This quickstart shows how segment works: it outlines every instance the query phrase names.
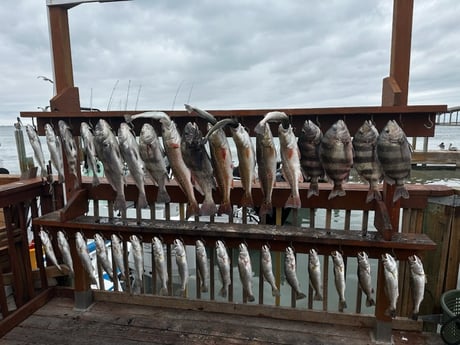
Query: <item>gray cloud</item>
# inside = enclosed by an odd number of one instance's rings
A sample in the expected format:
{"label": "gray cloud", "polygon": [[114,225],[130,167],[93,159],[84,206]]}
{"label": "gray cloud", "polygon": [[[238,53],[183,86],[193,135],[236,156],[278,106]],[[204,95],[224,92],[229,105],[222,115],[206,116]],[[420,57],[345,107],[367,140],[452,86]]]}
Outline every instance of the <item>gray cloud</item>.
{"label": "gray cloud", "polygon": [[[175,108],[181,109],[183,103],[189,101],[203,108],[264,108],[380,105],[382,80],[389,73],[392,9],[392,1],[335,1],[306,3],[301,1],[240,1],[222,2],[205,0],[188,2],[135,0],[127,2],[83,4],[69,10],[75,85],[79,87],[82,105],[106,109],[114,85],[118,82],[110,109],[124,109],[130,82],[128,109],[136,106],[137,94],[140,90],[137,109],[171,109],[177,92]],[[46,6],[43,1],[24,0],[0,5],[0,14],[4,19],[0,36],[2,55],[0,62],[3,76],[0,88],[1,113],[0,122],[10,124],[22,110],[34,110],[47,104],[53,93],[52,85],[36,78],[39,74],[52,77]],[[447,104],[451,106],[459,104],[459,58],[454,50],[459,44],[460,37],[455,15],[460,11],[460,3],[453,0],[415,2],[409,104]]]}

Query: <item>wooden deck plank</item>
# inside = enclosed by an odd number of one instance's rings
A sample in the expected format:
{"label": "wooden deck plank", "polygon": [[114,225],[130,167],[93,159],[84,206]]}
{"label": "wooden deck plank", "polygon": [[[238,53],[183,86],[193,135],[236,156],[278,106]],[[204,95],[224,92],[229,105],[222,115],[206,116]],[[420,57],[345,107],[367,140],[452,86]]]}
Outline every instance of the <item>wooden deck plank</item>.
{"label": "wooden deck plank", "polygon": [[[302,321],[277,320],[261,317],[238,316],[207,312],[159,307],[120,304],[111,302],[97,302],[85,311],[74,310],[74,302],[71,298],[55,297],[0,340],[0,344],[9,345],[42,344],[69,344],[88,345],[99,344],[103,345],[124,344],[249,344],[257,345],[266,344],[355,344],[372,344],[369,328],[319,324]],[[434,334],[424,334],[417,332],[403,332],[393,331],[394,344],[425,344],[432,345],[441,343],[439,336]]]}

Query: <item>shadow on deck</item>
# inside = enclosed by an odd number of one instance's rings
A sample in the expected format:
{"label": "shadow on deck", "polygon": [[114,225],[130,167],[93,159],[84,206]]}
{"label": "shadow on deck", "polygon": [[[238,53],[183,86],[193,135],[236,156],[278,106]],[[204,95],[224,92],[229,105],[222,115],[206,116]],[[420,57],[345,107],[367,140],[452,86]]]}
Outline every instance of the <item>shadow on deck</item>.
{"label": "shadow on deck", "polygon": [[[309,322],[281,320],[262,317],[240,316],[193,310],[182,310],[173,308],[131,305],[96,300],[87,310],[75,310],[73,298],[56,296],[40,308],[2,338],[0,343],[5,345],[40,344],[76,344],[80,345],[91,344],[111,344],[251,344],[356,344],[373,344],[371,329],[362,327],[336,326]],[[438,334],[431,333],[393,331],[393,344],[443,344]]]}

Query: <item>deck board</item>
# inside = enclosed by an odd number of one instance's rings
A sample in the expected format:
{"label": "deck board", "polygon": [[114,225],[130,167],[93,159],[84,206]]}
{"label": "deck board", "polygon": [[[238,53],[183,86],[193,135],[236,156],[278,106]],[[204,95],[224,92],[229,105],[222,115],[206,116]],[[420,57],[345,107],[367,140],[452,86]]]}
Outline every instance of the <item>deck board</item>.
{"label": "deck board", "polygon": [[[197,311],[121,304],[109,302],[95,302],[88,310],[80,311],[74,309],[73,299],[56,296],[1,339],[0,343],[5,345],[48,344],[109,345],[118,344],[243,344],[329,344],[333,345],[346,344],[354,344],[358,345],[371,343],[370,330],[366,328],[343,326],[336,326],[298,321],[278,320],[260,317],[239,316]],[[438,335],[407,332],[394,332],[393,336],[395,344],[424,344],[433,345],[442,343]]]}

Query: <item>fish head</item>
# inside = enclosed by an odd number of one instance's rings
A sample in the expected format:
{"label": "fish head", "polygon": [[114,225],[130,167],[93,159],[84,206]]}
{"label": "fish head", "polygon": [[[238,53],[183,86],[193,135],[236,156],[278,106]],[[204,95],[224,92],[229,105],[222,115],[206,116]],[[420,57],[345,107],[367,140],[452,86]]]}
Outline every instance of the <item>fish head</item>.
{"label": "fish head", "polygon": [[385,267],[392,270],[393,269],[396,267],[396,262],[393,256],[388,253],[384,253],[386,254],[382,254],[382,261]]}
{"label": "fish head", "polygon": [[285,251],[286,253],[286,255],[294,255],[294,251],[293,248],[289,247],[287,247]]}
{"label": "fish head", "polygon": [[130,240],[133,244],[134,241],[134,243],[138,243],[140,242],[137,236],[136,235],[132,235],[130,236]]}
{"label": "fish head", "polygon": [[200,240],[196,240],[196,247],[204,247],[204,243]]}
{"label": "fish head", "polygon": [[377,130],[373,124],[370,120],[366,120],[361,127],[360,127],[355,135],[355,138],[371,143],[376,141],[379,134]]}
{"label": "fish head", "polygon": [[417,255],[413,255],[408,257],[408,261],[411,269],[414,273],[420,274],[424,274],[424,270],[422,262],[418,256]]}
{"label": "fish head", "polygon": [[50,241],[49,236],[47,232],[43,230],[40,230],[39,234],[41,241],[45,244],[49,242]]}
{"label": "fish head", "polygon": [[362,251],[360,252],[358,252],[357,255],[358,261],[360,261],[367,260],[368,258],[368,256],[366,252]]}
{"label": "fish head", "polygon": [[45,132],[46,137],[51,139],[52,137],[53,139],[55,135],[53,127],[48,123],[47,122],[44,126]]}
{"label": "fish head", "polygon": [[247,247],[245,243],[241,243],[240,242],[239,247],[240,252],[245,252],[249,251],[247,249]]}
{"label": "fish head", "polygon": [[343,258],[340,252],[338,251],[332,251],[331,254],[332,257],[334,262],[338,265],[342,265],[343,263]]}
{"label": "fish head", "polygon": [[405,136],[405,135],[400,126],[399,126],[395,120],[389,120],[388,122],[381,132],[380,135],[385,140],[389,142],[394,143],[401,142]]}
{"label": "fish head", "polygon": [[265,253],[269,252],[270,251],[268,245],[262,245],[262,252]]}
{"label": "fish head", "polygon": [[38,136],[36,131],[34,127],[31,125],[27,124],[26,127],[26,132],[31,142],[32,141],[39,137]]}
{"label": "fish head", "polygon": [[111,237],[111,241],[118,244],[119,242],[120,244],[120,240],[119,238],[116,234],[112,234]]}
{"label": "fish head", "polygon": [[313,248],[312,247],[309,251],[309,254],[312,256],[317,256],[318,255],[316,250]]}
{"label": "fish head", "polygon": [[177,248],[182,248],[183,246],[183,244],[181,240],[179,239],[175,239],[174,242],[174,246]]}
{"label": "fish head", "polygon": [[140,136],[140,141],[147,142],[145,143],[150,143],[158,139],[156,132],[152,125],[151,125],[148,123],[144,123],[141,129]]}
{"label": "fish head", "polygon": [[158,247],[162,247],[162,243],[160,239],[159,238],[155,236],[154,238],[153,236],[152,242],[154,246]]}
{"label": "fish head", "polygon": [[189,145],[197,144],[201,144],[202,138],[202,134],[197,125],[195,122],[188,122],[184,128],[183,135],[183,140]]}
{"label": "fish head", "polygon": [[81,246],[86,244],[83,236],[81,232],[77,232],[75,235],[75,237],[77,245]]}
{"label": "fish head", "polygon": [[100,234],[96,233],[93,237],[97,245],[98,244],[100,245],[104,243],[104,239],[103,238]]}

